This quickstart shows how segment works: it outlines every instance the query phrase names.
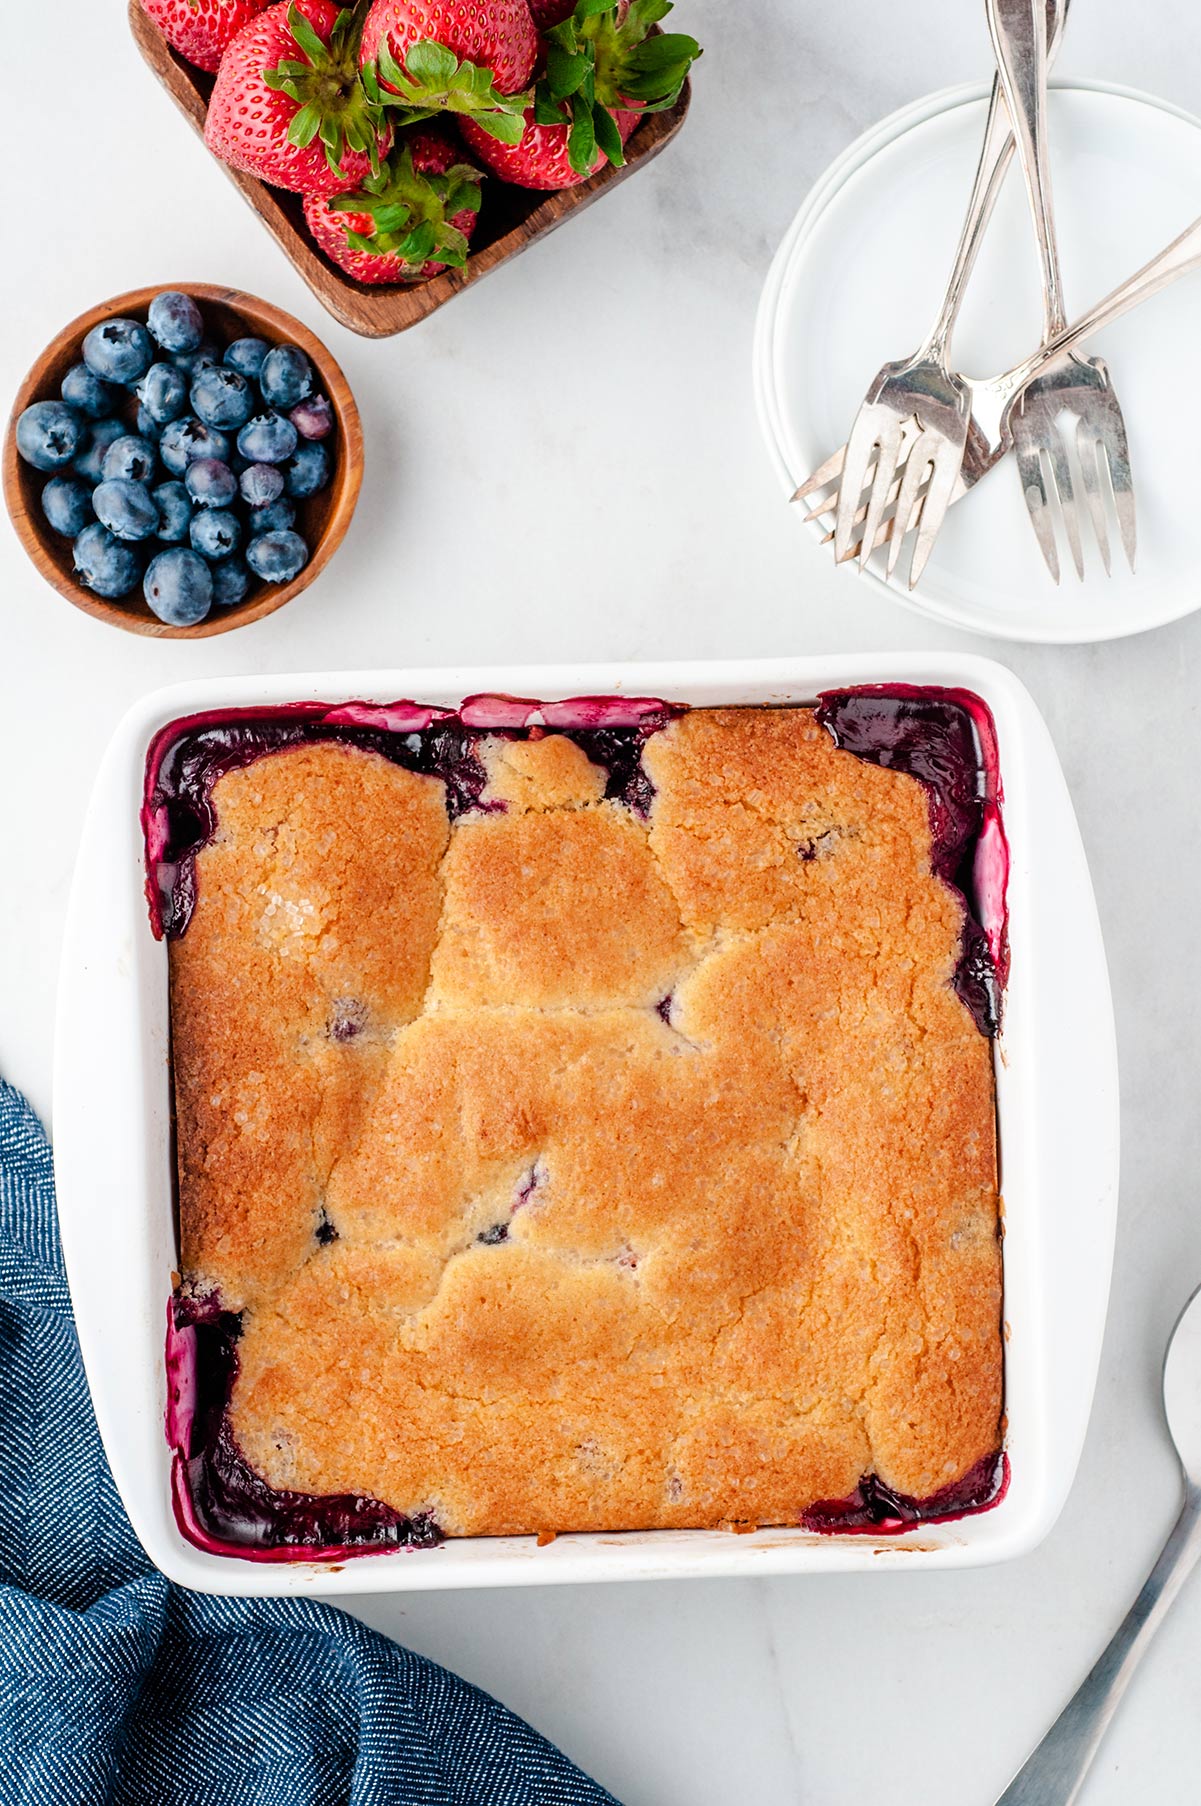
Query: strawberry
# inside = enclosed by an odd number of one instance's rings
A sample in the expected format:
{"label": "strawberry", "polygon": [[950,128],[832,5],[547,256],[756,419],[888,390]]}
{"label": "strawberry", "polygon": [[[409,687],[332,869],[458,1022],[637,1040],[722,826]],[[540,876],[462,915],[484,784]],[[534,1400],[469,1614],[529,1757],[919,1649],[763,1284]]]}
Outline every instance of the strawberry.
{"label": "strawberry", "polygon": [[325,0],[278,0],[240,31],[223,55],[209,105],[204,135],[211,150],[224,161],[280,188],[329,195],[355,186],[378,167],[392,137],[377,95],[359,75],[356,13]]}
{"label": "strawberry", "polygon": [[396,147],[378,175],[368,177],[359,191],[330,198],[309,195],[304,202],[305,219],[319,247],[337,266],[364,283],[413,283],[436,274],[448,266],[462,267],[480,206],[480,174],[446,132],[435,130],[415,131]]}
{"label": "strawberry", "polygon": [[227,44],[242,27],[264,9],[270,0],[141,0],[144,10],[160,29],[173,49],[194,65],[209,72],[216,72]]}
{"label": "strawberry", "polygon": [[532,97],[524,91],[533,74],[538,52],[538,39],[526,0],[372,0],[363,26],[360,57],[366,83],[377,84],[384,102],[399,107],[404,123],[414,123],[446,110],[474,118],[493,136],[513,144],[521,137],[521,118]]}
{"label": "strawberry", "polygon": [[[539,124],[531,108],[525,117],[525,127],[518,145],[509,146],[480,131],[475,121],[466,119],[461,122],[462,133],[492,175],[515,186],[533,189],[557,190],[576,185],[601,169],[608,160],[606,150],[596,149],[592,164],[581,172],[573,166],[569,145],[572,127],[563,119],[552,124]],[[640,121],[641,115],[638,111],[616,110],[611,115],[622,147]]]}
{"label": "strawberry", "polygon": [[608,162],[624,164],[624,143],[643,114],[668,108],[678,97],[692,63],[702,52],[695,40],[682,34],[652,33],[652,27],[672,10],[671,0],[579,0],[570,16],[547,29],[544,73],[517,144],[485,144],[474,120],[463,120],[464,134],[493,172],[516,186],[558,188],[579,183]]}
{"label": "strawberry", "polygon": [[536,27],[540,32],[544,32],[568,18],[574,10],[576,0],[529,0],[529,8]]}

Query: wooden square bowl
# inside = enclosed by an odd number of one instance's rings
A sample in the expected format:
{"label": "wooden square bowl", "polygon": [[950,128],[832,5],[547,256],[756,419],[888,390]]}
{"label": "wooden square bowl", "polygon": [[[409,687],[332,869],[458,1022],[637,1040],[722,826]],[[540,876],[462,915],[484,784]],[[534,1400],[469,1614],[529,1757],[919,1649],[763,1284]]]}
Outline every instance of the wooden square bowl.
{"label": "wooden square bowl", "polygon": [[[608,165],[580,185],[552,193],[519,188],[489,177],[484,184],[484,202],[464,268],[451,269],[412,287],[363,284],[340,270],[315,245],[304,222],[301,197],[267,185],[246,173],[222,166],[324,307],[347,328],[368,337],[388,337],[410,326],[556,228],[654,158],[681,129],[691,100],[687,82],[672,108],[648,115],[629,139],[624,167]],[[129,0],[129,24],[141,54],[187,119],[202,136],[214,77],[192,66],[174,52],[138,0]]]}
{"label": "wooden square bowl", "polygon": [[[165,282],[125,293],[90,309],[58,333],[33,366],[15,398],[3,445],[3,487],[6,506],[23,546],[43,576],[65,598],[91,616],[131,632],[165,638],[202,638],[219,634],[269,615],[299,594],[323,569],[344,537],[358,499],[363,469],[363,436],[357,407],[343,372],[328,350],[310,331],[286,312],[241,291],[207,284]],[[334,414],[334,427],[326,441],[334,464],[331,480],[323,491],[296,504],[297,528],[311,548],[309,561],[298,575],[287,583],[258,585],[242,603],[227,608],[215,606],[204,620],[193,626],[169,626],[150,611],[139,588],[122,600],[105,600],[79,584],[74,574],[71,539],[53,532],[42,513],[39,495],[49,476],[21,460],[16,447],[16,422],[25,408],[37,400],[56,399],[66,370],[80,359],[83,338],[97,323],[117,315],[145,320],[152,297],[166,289],[181,290],[194,298],[204,315],[207,337],[220,348],[245,335],[298,346],[308,355]],[[136,399],[131,395],[127,405],[131,432],[135,430]]]}

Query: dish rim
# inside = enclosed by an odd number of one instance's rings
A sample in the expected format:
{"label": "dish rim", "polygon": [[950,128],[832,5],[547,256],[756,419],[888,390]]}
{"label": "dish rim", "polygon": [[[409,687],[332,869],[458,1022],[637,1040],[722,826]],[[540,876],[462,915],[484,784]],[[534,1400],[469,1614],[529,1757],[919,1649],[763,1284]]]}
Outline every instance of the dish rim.
{"label": "dish rim", "polygon": [[[119,1491],[143,1546],[169,1579],[200,1590],[236,1595],[350,1594],[518,1584],[979,1565],[1025,1554],[1050,1530],[1068,1494],[1087,1426],[1105,1319],[1116,1216],[1118,1134],[1116,1049],[1105,959],[1088,870],[1064,780],[1046,728],[1024,686],[1004,667],[972,654],[903,652],[746,661],[322,673],[197,680],[152,692],[128,710],[103,757],[87,813],[64,934],[54,1073],[55,1165],[68,1278],[98,1422]],[[1010,868],[1011,977],[996,1064],[1005,1228],[1006,1395],[1012,1486],[1000,1504],[966,1519],[889,1535],[820,1535],[784,1528],[743,1535],[694,1530],[565,1535],[539,1550],[533,1537],[451,1539],[438,1550],[365,1554],[341,1564],[257,1562],[206,1553],[184,1540],[171,1513],[163,1335],[174,1253],[165,946],[150,935],[139,815],[146,748],[159,727],[202,710],[314,700],[454,703],[480,693],[560,698],[630,693],[698,706],[806,703],[834,687],[895,682],[962,687],[981,696],[996,723]]]}

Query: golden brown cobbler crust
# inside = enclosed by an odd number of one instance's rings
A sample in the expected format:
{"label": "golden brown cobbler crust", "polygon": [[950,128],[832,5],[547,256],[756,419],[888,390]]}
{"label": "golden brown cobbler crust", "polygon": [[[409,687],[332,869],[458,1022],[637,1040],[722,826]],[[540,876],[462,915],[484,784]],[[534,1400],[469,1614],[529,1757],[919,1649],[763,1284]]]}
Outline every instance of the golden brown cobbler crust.
{"label": "golden brown cobbler crust", "polygon": [[[429,1509],[449,1534],[793,1523],[815,1501],[845,1498],[870,1471],[899,1492],[924,1498],[958,1479],[998,1446],[1002,1375],[992,1050],[952,988],[963,906],[930,871],[927,797],[918,782],[839,752],[808,710],[695,710],[649,740],[643,761],[657,792],[648,824],[603,797],[604,775],[565,737],[487,742],[488,796],[507,807],[448,824],[442,784],[335,742],[282,752],[224,776],[213,791],[219,833],[197,859],[198,903],[186,934],[170,946],[184,1272],[245,1314],[231,1422],[247,1458],[276,1487],[371,1495],[408,1514]],[[339,1239],[316,1239],[323,1212]]]}

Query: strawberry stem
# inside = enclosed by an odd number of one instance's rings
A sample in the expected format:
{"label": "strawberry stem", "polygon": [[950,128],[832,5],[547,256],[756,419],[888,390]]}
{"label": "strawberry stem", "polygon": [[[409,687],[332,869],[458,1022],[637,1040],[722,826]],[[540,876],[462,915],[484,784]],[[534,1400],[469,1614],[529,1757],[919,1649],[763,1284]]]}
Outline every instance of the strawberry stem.
{"label": "strawberry stem", "polygon": [[665,110],[676,102],[693,62],[703,53],[696,40],[683,34],[655,32],[651,29],[672,10],[671,0],[579,0],[571,16],[548,31],[545,73],[535,92],[535,120],[542,124],[569,124],[568,153],[572,167],[582,174],[591,168],[599,149],[616,166],[625,162],[621,138],[613,114],[615,108],[644,113]]}
{"label": "strawberry stem", "polygon": [[370,67],[370,82],[385,106],[398,108],[401,125],[411,125],[445,111],[470,116],[488,133],[506,144],[519,143],[524,127],[524,115],[533,98],[531,90],[516,94],[499,93],[492,69],[457,57],[445,46],[433,40],[422,40],[411,47],[402,66],[397,62],[386,40],[381,45],[376,63]]}
{"label": "strawberry stem", "polygon": [[293,0],[286,19],[298,56],[286,58],[263,74],[268,87],[289,97],[298,107],[287,130],[290,142],[302,148],[319,139],[331,169],[340,170],[348,150],[367,154],[374,172],[379,166],[379,137],[386,121],[378,97],[371,94],[360,76],[356,54],[367,12],[363,2],[339,11],[327,46]]}

